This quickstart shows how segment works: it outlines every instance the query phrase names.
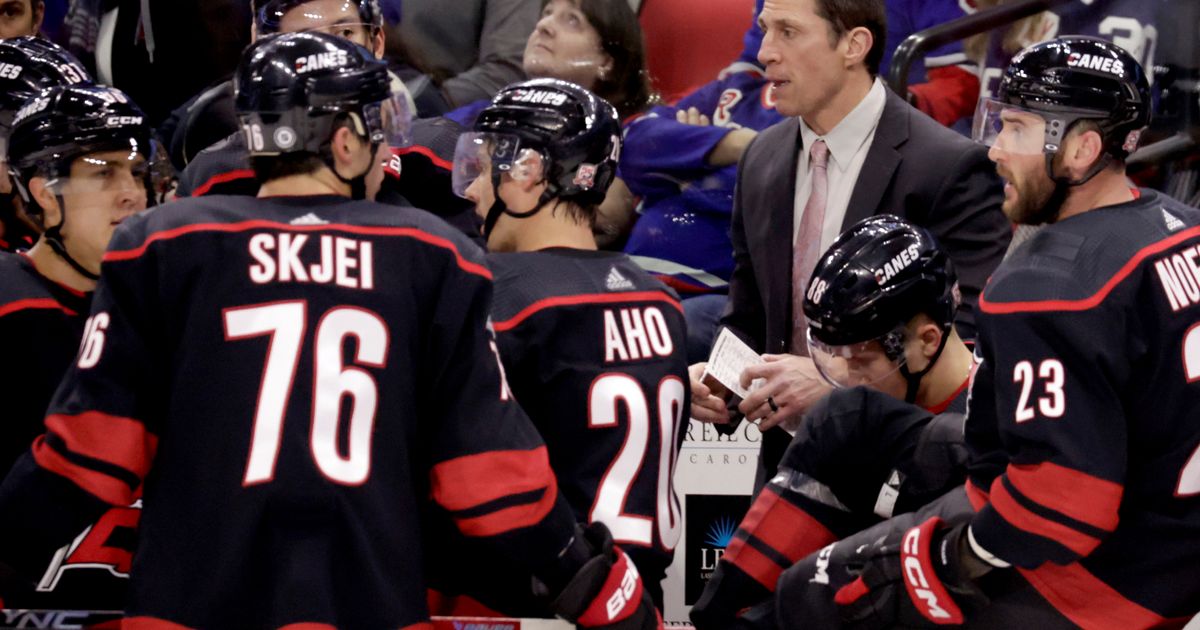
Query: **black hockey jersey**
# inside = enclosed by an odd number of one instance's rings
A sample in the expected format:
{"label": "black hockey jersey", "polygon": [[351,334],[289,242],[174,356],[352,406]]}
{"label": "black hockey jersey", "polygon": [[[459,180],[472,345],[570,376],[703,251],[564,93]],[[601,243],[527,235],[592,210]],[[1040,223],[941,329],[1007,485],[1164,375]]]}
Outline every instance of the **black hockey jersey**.
{"label": "black hockey jersey", "polygon": [[[91,293],[83,293],[57,283],[40,274],[27,255],[0,253],[0,342],[8,359],[0,363],[0,395],[8,407],[0,417],[0,468],[5,474],[45,429],[43,421],[48,404],[78,350],[90,306]],[[139,513],[138,507],[117,507],[109,511],[96,523],[75,533],[80,534],[40,568],[34,586],[13,580],[0,580],[0,609],[71,609],[120,610],[124,602]]]}
{"label": "black hockey jersey", "polygon": [[29,257],[23,254],[0,253],[0,341],[6,360],[0,362],[0,400],[4,400],[5,410],[0,421],[0,470],[6,472],[43,430],[42,422],[47,405],[78,349],[90,305],[91,294],[80,292],[52,281],[40,274]]}
{"label": "black hockey jersey", "polygon": [[966,430],[971,455],[969,493],[979,512],[970,528],[981,548],[1016,567],[1047,601],[1073,622],[1088,628],[1145,628],[1194,614],[1200,601],[1200,400],[1200,212],[1152,191],[1131,202],[1092,210],[1048,226],[1015,251],[996,272],[980,300],[978,351],[982,361],[972,386]]}
{"label": "black hockey jersey", "polygon": [[83,346],[47,414],[47,429],[0,487],[0,561],[34,574],[46,555],[107,506],[127,504],[140,493],[144,501],[127,614],[201,628],[272,627],[308,622],[344,627],[425,627],[426,611],[419,512],[432,496],[466,536],[493,537],[520,563],[552,565],[574,531],[574,519],[559,494],[542,439],[508,394],[487,327],[492,279],[479,250],[443,223],[419,211],[338,197],[211,197],[177,202],[124,222],[109,245]]}
{"label": "black hockey jersey", "polygon": [[506,374],[515,396],[544,437],[563,493],[579,521],[603,521],[640,569],[648,589],[656,589],[670,563],[681,532],[680,506],[672,483],[689,402],[685,324],[677,295],[620,253],[555,248],[532,253],[490,254],[487,260],[497,277],[492,321]]}

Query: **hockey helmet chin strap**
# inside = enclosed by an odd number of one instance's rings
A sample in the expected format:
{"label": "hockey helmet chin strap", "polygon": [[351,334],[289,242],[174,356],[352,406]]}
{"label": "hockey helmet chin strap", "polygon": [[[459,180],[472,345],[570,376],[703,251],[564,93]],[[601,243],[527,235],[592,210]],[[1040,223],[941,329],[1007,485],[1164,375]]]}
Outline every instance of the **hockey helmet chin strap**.
{"label": "hockey helmet chin strap", "polygon": [[79,274],[88,279],[94,281],[99,279],[99,275],[90,271],[84,267],[70,255],[61,234],[61,229],[65,223],[66,217],[66,210],[63,195],[56,195],[60,210],[61,219],[57,225],[45,229],[42,236],[53,251]]}
{"label": "hockey helmet chin strap", "polygon": [[939,346],[924,368],[915,372],[910,371],[906,362],[900,366],[900,373],[905,379],[907,384],[905,398],[905,402],[915,404],[916,399],[918,392],[920,383],[924,375],[928,373],[936,363],[945,348],[947,344],[950,333],[950,329],[953,325],[952,321],[950,324],[943,328],[943,333],[939,342]]}
{"label": "hockey helmet chin strap", "polygon": [[523,212],[519,212],[509,209],[499,195],[502,173],[493,167],[491,179],[494,200],[485,217],[483,228],[483,235],[485,242],[489,239],[492,232],[501,215],[505,214],[518,219],[528,218],[538,213],[556,196],[554,184],[550,183],[540,197],[537,204],[531,209]]}

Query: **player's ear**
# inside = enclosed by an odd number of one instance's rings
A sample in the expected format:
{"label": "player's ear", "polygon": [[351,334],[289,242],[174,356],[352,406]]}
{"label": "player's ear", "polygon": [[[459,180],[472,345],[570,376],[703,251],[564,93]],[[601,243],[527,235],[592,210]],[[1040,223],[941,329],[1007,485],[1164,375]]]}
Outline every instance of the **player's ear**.
{"label": "player's ear", "polygon": [[1071,170],[1072,177],[1082,177],[1092,166],[1096,161],[1102,158],[1104,150],[1104,143],[1101,134],[1095,128],[1089,128],[1073,134],[1067,142],[1069,162],[1068,166]]}
{"label": "player's ear", "polygon": [[33,200],[43,210],[43,225],[48,226],[60,225],[62,217],[62,213],[59,203],[59,199],[55,192],[47,185],[48,180],[43,177],[32,177],[29,183],[29,193]]}
{"label": "player's ear", "polygon": [[333,134],[330,145],[330,149],[336,163],[350,165],[354,163],[357,151],[362,146],[362,141],[352,128],[353,122],[349,120],[347,123],[337,126]]}
{"label": "player's ear", "polygon": [[935,355],[942,339],[943,333],[942,329],[937,324],[926,318],[922,318],[921,322],[916,329],[916,336],[920,341],[920,351],[925,358],[930,359]]}

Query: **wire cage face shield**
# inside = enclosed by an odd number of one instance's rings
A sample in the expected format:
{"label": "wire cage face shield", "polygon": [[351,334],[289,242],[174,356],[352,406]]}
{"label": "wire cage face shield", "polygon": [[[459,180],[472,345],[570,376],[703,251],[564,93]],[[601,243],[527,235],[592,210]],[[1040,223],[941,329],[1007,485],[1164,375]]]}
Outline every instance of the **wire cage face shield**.
{"label": "wire cage face shield", "polygon": [[979,143],[1014,155],[1039,155],[1058,151],[1064,135],[1066,126],[1064,121],[1040,112],[990,98],[982,98],[978,103],[972,127],[972,139]]}
{"label": "wire cage face shield", "polygon": [[899,327],[875,340],[843,345],[827,344],[815,338],[811,328],[806,332],[810,356],[823,379],[835,388],[876,385],[901,369],[906,363],[904,348],[904,327]]}
{"label": "wire cage face shield", "polygon": [[540,156],[536,150],[523,147],[520,137],[510,134],[479,132],[471,132],[460,135],[456,147],[452,175],[452,186],[456,195],[465,198],[467,190],[481,175],[490,180],[493,168],[516,179],[524,179],[532,172],[531,165]]}
{"label": "wire cage face shield", "polygon": [[319,32],[343,38],[371,50],[371,37],[378,25],[365,22],[359,10],[359,2],[344,0],[311,0],[307,2],[298,2],[294,0],[276,0],[265,4],[255,18],[259,35],[286,32]]}
{"label": "wire cage face shield", "polygon": [[368,104],[363,107],[363,112],[369,140],[373,143],[385,143],[392,147],[401,147],[408,146],[411,142],[411,129],[412,113],[409,108],[407,100],[400,94],[393,91],[389,97],[381,102]]}

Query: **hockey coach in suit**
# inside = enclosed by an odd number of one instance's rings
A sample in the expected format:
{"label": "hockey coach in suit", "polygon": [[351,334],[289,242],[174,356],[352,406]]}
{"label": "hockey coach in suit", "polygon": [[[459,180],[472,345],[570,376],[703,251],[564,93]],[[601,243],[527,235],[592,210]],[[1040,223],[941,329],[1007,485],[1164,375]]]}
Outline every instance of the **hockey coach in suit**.
{"label": "hockey coach in suit", "polygon": [[[777,109],[789,118],[760,133],[747,150],[739,167],[731,229],[735,261],[728,304],[721,320],[767,359],[742,373],[743,385],[760,378],[765,379],[736,409],[765,430],[757,487],[772,475],[790,437],[777,427],[796,428],[808,406],[829,391],[808,357],[801,303],[818,256],[846,227],[880,212],[896,214],[930,230],[950,255],[959,275],[962,299],[956,326],[964,338],[974,337],[974,306],[985,282],[1000,261],[1011,238],[1011,228],[1000,209],[1004,190],[982,147],[931,120],[886,88],[877,75],[886,33],[884,0],[767,0],[758,20],[765,34],[758,56],[766,72]],[[711,379],[700,382],[703,364],[692,366],[692,416],[704,422],[728,423],[734,415],[726,407],[728,393]]]}

